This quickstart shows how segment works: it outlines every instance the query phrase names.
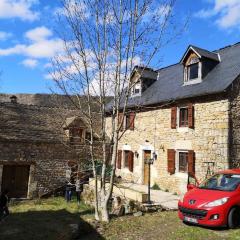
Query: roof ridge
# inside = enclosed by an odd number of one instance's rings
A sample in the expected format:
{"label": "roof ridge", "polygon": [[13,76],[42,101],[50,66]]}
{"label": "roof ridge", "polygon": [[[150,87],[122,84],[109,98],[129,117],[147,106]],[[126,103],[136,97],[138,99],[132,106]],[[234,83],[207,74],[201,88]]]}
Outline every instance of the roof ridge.
{"label": "roof ridge", "polygon": [[221,48],[213,50],[213,52],[214,52],[226,49],[227,48],[229,48],[240,44],[240,40],[239,42],[237,42],[233,44],[231,44]]}
{"label": "roof ridge", "polygon": [[176,63],[169,65],[158,69],[155,71],[159,72],[159,71],[173,66],[178,65],[181,63]]}
{"label": "roof ridge", "polygon": [[31,104],[19,103],[4,102],[0,102],[0,105],[6,105],[17,106],[21,105],[19,106],[23,106],[27,108],[32,108],[30,107],[38,108],[42,108],[55,109],[53,108],[60,109],[65,109],[74,111],[74,109],[73,108],[61,107],[54,106],[40,105]]}
{"label": "roof ridge", "polygon": [[213,51],[210,51],[210,50],[199,47],[198,46],[190,45],[191,47],[200,49],[201,50],[211,53],[218,55],[216,54],[219,54]]}

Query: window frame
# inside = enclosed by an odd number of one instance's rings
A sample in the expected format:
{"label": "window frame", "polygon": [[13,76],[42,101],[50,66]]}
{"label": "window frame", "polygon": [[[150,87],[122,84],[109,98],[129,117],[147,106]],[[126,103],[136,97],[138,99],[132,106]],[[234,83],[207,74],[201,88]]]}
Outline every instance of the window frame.
{"label": "window frame", "polygon": [[[188,106],[181,106],[183,107],[179,107],[178,110],[178,127],[181,128],[188,128],[189,124],[188,120],[189,112]],[[182,124],[181,117],[181,110],[183,109],[187,111],[187,115],[185,120],[184,121],[183,120],[184,124]]]}
{"label": "window frame", "polygon": [[[184,85],[188,85],[200,83],[202,82],[202,62],[198,59],[192,59],[189,64],[185,65],[184,70]],[[198,77],[196,78],[190,79],[190,66],[197,64],[198,64]]]}
{"label": "window frame", "polygon": [[[69,140],[70,144],[81,144],[85,142],[86,134],[86,132],[84,128],[80,128],[74,127],[72,128],[70,128],[69,131]],[[81,135],[77,135],[76,132],[80,132],[79,133],[81,132]]]}
{"label": "window frame", "polygon": [[[133,97],[142,95],[141,94],[142,90],[142,86],[141,81],[137,81],[139,82],[134,83],[132,87],[131,96]],[[139,90],[139,92],[137,93],[134,91]]]}
{"label": "window frame", "polygon": [[[194,63],[187,66],[187,77],[188,81],[192,81],[199,78],[199,63]],[[197,77],[191,78],[190,79],[191,75],[191,68],[195,66],[197,66]]]}
{"label": "window frame", "polygon": [[[130,150],[123,150],[123,159],[122,164],[123,166],[121,167],[126,168],[128,169],[129,167],[129,160],[128,162],[129,158]],[[126,163],[127,161],[127,165]]]}
{"label": "window frame", "polygon": [[[189,151],[187,150],[177,150],[176,153],[177,157],[176,155],[176,163],[175,161],[176,171],[177,173],[186,174],[188,173],[188,165]],[[186,171],[182,172],[184,171],[180,171],[180,154],[183,153],[187,155],[186,167]]]}

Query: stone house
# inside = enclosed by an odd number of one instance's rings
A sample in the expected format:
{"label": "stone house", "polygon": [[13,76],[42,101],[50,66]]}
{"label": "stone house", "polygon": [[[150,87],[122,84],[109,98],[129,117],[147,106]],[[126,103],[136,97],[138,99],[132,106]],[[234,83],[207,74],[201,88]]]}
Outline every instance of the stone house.
{"label": "stone house", "polygon": [[[116,174],[126,180],[141,184],[148,184],[149,170],[146,159],[154,159],[151,168],[151,184],[157,183],[161,189],[179,193],[185,191],[188,173],[192,173],[200,180],[205,178],[207,174],[223,169],[240,167],[240,96],[239,92],[240,68],[240,42],[212,52],[193,46],[189,46],[179,63],[157,70],[140,67],[135,67],[131,75],[132,91],[127,107],[127,113],[119,118],[125,118],[121,127],[123,135],[119,142],[117,167]],[[110,128],[110,117],[106,117]]]}
{"label": "stone house", "polygon": [[[79,116],[79,112],[74,108],[72,104],[66,96],[58,95],[36,94],[20,94],[13,96],[5,94],[0,94],[0,189],[6,188],[10,190],[10,196],[16,198],[32,198],[44,194],[62,186],[66,183],[66,170],[72,173],[72,168],[77,168],[79,161],[82,165],[89,157],[87,140],[89,133],[86,122],[83,116]],[[98,137],[96,127],[96,137]],[[98,108],[96,105],[96,112]],[[75,176],[68,176],[70,178]]]}

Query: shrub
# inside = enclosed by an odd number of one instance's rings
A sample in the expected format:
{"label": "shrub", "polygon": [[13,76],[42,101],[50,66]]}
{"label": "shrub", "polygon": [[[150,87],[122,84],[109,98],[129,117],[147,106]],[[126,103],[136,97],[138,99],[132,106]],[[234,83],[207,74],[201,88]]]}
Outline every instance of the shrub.
{"label": "shrub", "polygon": [[151,189],[156,190],[161,190],[161,189],[158,184],[154,183],[154,184],[151,188]]}

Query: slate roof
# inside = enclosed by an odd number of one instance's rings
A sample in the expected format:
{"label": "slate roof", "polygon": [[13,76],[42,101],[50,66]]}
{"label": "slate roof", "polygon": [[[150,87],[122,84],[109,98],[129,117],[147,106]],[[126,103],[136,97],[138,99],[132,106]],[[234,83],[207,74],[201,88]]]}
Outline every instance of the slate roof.
{"label": "slate roof", "polygon": [[214,53],[219,53],[221,61],[207,74],[201,83],[189,85],[183,85],[184,79],[184,72],[183,65],[180,63],[163,68],[158,70],[158,80],[156,81],[138,97],[133,97],[129,99],[128,103],[128,107],[141,106],[156,104],[163,102],[174,101],[187,98],[224,92],[229,86],[240,74],[240,43],[236,43],[236,44],[214,51]]}
{"label": "slate roof", "polygon": [[[66,107],[68,105],[64,104],[61,108],[58,104],[58,106],[54,106],[52,102],[47,100],[51,100],[53,96],[49,95],[44,95],[42,100],[40,94],[36,97],[38,101],[34,100],[34,95],[21,94],[20,98],[18,94],[18,103],[11,103],[9,99],[9,95],[1,94],[0,99],[0,141],[16,141],[39,142],[44,142],[53,143],[60,142],[64,141],[65,134],[63,129],[67,119],[72,118],[79,117],[83,119],[83,116],[79,116],[79,111],[75,109],[71,109]],[[94,130],[97,135],[98,132],[99,124],[95,124],[96,126]],[[97,114],[95,114],[96,120],[97,123]],[[26,104],[20,103],[22,102]]]}
{"label": "slate roof", "polygon": [[183,57],[180,62],[182,62],[183,59],[186,54],[189,50],[189,49],[193,49],[196,52],[202,57],[203,57],[219,62],[219,57],[218,53],[214,52],[211,52],[207,50],[191,45],[190,45],[187,50],[183,56]]}

